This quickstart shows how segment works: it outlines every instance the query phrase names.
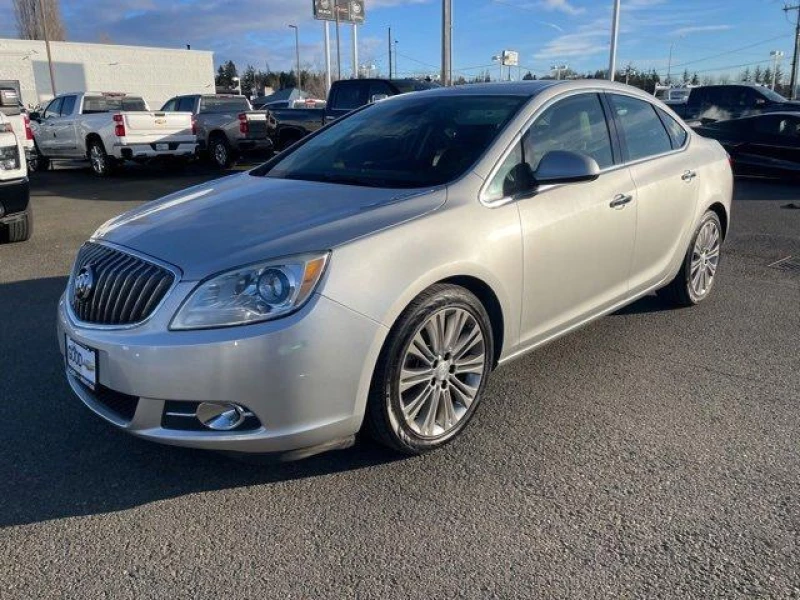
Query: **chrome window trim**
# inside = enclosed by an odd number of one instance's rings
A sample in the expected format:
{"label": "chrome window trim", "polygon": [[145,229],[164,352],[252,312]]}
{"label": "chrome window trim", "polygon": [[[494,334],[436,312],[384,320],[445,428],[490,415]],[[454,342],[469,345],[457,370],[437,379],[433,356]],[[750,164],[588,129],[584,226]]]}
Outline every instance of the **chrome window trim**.
{"label": "chrome window trim", "polygon": [[177,267],[148,255],[118,244],[102,240],[91,238],[87,242],[107,247],[135,257],[145,262],[165,269],[172,273],[173,281],[158,304],[154,307],[149,316],[139,322],[128,324],[112,325],[88,323],[79,319],[72,310],[71,299],[74,292],[73,285],[77,257],[71,269],[66,291],[65,302],[66,313],[72,325],[79,329],[102,330],[102,331],[129,330],[143,326],[151,320],[158,312],[179,283],[181,282],[182,274],[181,270]]}
{"label": "chrome window trim", "polygon": [[[490,172],[479,192],[479,202],[488,208],[497,208],[515,201],[518,198],[508,196],[497,199],[486,199],[486,191],[500,168],[521,138],[530,128],[535,120],[546,110],[557,102],[572,96],[587,94],[618,94],[647,102],[656,109],[658,106],[634,93],[630,93],[624,90],[611,90],[604,88],[598,87],[570,91],[562,93],[550,99],[537,109],[516,134]],[[686,128],[679,118],[675,120],[687,133],[686,141],[682,147],[659,154],[641,158],[634,161],[623,161],[600,170],[599,176],[624,168],[628,168],[648,162],[687,151],[690,146],[694,133]],[[567,184],[544,185],[537,190],[538,194]],[[609,134],[613,147],[614,143],[612,134],[609,130]],[[675,118],[668,110],[666,113]]]}

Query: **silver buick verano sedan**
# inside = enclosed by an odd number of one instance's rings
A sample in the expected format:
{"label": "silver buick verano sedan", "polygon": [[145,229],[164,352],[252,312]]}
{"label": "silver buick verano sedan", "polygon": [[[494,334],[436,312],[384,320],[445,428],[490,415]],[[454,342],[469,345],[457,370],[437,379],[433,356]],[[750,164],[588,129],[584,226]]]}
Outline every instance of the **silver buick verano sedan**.
{"label": "silver buick verano sedan", "polygon": [[144,205],[104,224],[80,250],[58,313],[59,342],[70,387],[91,410],[123,430],[155,442],[232,452],[304,455],[349,445],[361,429],[400,452],[421,454],[455,438],[474,416],[492,369],[655,290],[682,306],[699,304],[711,294],[730,218],[732,177],[727,155],[717,142],[698,137],[664,104],[633,88],[601,81],[547,82],[463,86],[398,96],[359,110],[315,133],[256,169],[197,186]]}

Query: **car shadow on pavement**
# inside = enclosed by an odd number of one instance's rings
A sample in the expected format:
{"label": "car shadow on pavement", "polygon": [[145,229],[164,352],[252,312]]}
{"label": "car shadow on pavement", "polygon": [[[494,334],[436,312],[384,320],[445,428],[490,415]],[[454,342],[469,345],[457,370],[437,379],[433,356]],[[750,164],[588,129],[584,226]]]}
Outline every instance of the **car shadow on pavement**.
{"label": "car shadow on pavement", "polygon": [[89,515],[123,510],[160,500],[197,492],[273,483],[371,467],[399,460],[400,456],[368,441],[360,441],[355,447],[288,463],[246,464],[216,453],[162,446],[139,440],[113,428],[86,409],[67,387],[55,336],[55,317],[58,299],[66,284],[66,277],[42,279],[0,284],[0,364],[6,365],[0,383],[0,528],[67,517]]}
{"label": "car shadow on pavement", "polygon": [[654,293],[643,297],[635,302],[620,309],[611,314],[611,316],[618,316],[654,313],[679,310],[675,305],[661,298]]}

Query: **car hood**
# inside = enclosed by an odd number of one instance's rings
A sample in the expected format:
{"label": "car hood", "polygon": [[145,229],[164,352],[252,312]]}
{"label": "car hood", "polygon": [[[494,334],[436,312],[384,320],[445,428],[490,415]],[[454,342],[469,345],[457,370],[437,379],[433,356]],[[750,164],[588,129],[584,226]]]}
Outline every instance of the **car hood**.
{"label": "car hood", "polygon": [[121,245],[175,265],[183,270],[183,280],[197,280],[227,269],[250,263],[298,253],[330,249],[362,236],[420,216],[441,206],[446,198],[446,189],[412,190],[384,189],[253,176],[243,173],[196,186],[143,205],[108,222],[98,229],[92,238]]}

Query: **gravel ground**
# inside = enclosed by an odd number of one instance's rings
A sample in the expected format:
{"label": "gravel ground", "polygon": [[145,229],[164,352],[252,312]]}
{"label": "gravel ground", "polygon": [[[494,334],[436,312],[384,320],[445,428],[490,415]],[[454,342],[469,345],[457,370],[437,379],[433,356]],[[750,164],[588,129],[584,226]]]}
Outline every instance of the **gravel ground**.
{"label": "gravel ground", "polygon": [[800,258],[800,211],[782,207],[800,199],[799,188],[758,181],[738,181],[732,228],[713,298],[693,310],[671,310],[652,296],[496,371],[477,417],[460,441],[421,458],[400,458],[365,440],[349,449],[290,464],[248,466],[214,454],[157,446],[128,437],[92,415],[68,392],[54,334],[56,303],[78,245],[103,221],[141,202],[219,175],[196,167],[179,176],[142,169],[107,181],[94,180],[85,170],[68,169],[40,174],[32,181],[36,228],[31,242],[0,247],[0,474],[0,598],[734,598],[743,597],[800,598],[800,272],[767,266],[790,255]]}

